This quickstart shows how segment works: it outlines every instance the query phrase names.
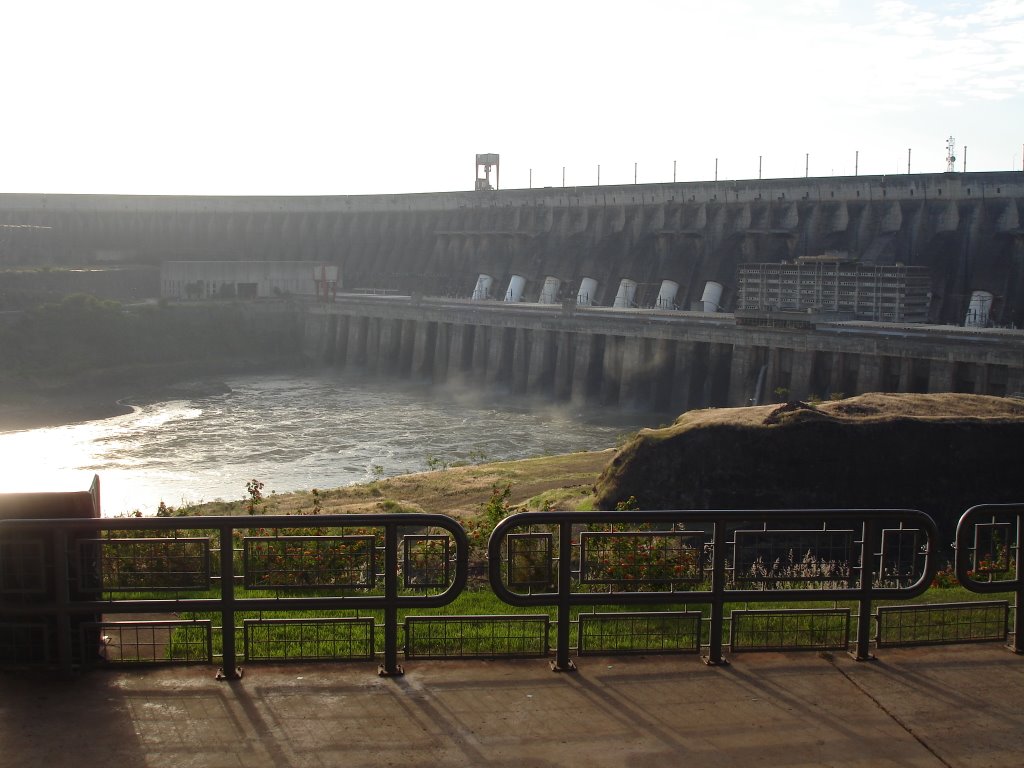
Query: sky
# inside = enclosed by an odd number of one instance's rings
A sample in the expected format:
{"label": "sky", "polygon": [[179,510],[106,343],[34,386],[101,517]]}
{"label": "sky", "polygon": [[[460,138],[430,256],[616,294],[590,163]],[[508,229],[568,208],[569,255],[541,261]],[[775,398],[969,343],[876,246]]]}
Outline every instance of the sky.
{"label": "sky", "polygon": [[234,195],[344,195],[473,189],[476,153],[499,153],[501,189],[563,185],[605,184],[711,180],[741,178],[788,177],[869,174],[907,173],[908,155],[912,172],[945,171],[948,137],[956,139],[956,170],[976,171],[1021,170],[1024,159],[1024,0],[775,0],[561,0],[391,1],[236,0],[114,1],[0,0],[2,94],[0,192]]}

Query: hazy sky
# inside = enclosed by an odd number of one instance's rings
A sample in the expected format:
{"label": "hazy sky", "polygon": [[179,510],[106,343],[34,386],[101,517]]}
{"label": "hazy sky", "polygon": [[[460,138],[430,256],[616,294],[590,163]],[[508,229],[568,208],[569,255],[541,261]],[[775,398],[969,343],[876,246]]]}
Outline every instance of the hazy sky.
{"label": "hazy sky", "polygon": [[350,194],[471,189],[476,152],[500,153],[502,188],[534,186],[561,185],[564,165],[567,185],[594,185],[600,163],[602,183],[633,183],[635,162],[640,183],[671,181],[675,160],[679,181],[712,179],[718,157],[719,178],[757,178],[760,154],[765,177],[803,176],[808,152],[811,175],[853,174],[856,150],[861,174],[906,172],[909,147],[913,172],[944,171],[947,136],[956,137],[959,171],[967,145],[967,170],[1021,170],[1024,147],[1024,1],[675,0],[669,1],[542,0],[448,2],[202,0],[105,1],[0,0],[2,94],[0,192],[190,194]]}

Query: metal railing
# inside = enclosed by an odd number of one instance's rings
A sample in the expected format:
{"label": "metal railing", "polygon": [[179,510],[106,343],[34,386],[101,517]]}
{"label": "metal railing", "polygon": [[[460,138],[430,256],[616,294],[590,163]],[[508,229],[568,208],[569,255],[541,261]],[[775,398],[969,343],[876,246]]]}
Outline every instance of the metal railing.
{"label": "metal railing", "polygon": [[[1005,601],[874,607],[875,601],[913,598],[927,590],[935,573],[938,535],[931,517],[913,510],[794,510],[542,512],[515,514],[496,525],[488,546],[488,578],[496,597],[516,607],[551,607],[554,614],[510,615],[399,616],[399,612],[451,604],[466,588],[470,546],[462,526],[447,516],[426,514],[0,520],[0,660],[12,650],[30,664],[55,663],[65,671],[93,659],[105,663],[221,661],[221,677],[237,678],[240,660],[290,660],[381,659],[380,674],[400,674],[399,651],[411,658],[548,656],[553,622],[555,669],[571,669],[572,627],[577,627],[577,653],[703,653],[708,664],[724,663],[723,646],[733,651],[851,648],[856,659],[869,659],[872,639],[879,646],[1007,640],[1007,619],[1013,611],[1011,650],[1021,653],[1022,624],[1024,505],[983,505],[966,511],[957,530],[956,574],[965,589],[984,594],[1016,592],[1015,608]],[[839,601],[858,607],[750,608],[748,603]]]}
{"label": "metal railing", "polygon": [[710,630],[705,661],[710,664],[725,663],[722,651],[725,607],[727,603],[851,600],[859,604],[855,634],[855,659],[870,659],[872,601],[915,597],[928,589],[936,570],[937,528],[929,516],[914,510],[837,510],[629,511],[607,512],[534,512],[511,515],[496,526],[488,544],[489,584],[500,600],[518,607],[555,606],[557,610],[556,670],[575,669],[569,657],[571,609],[585,606],[710,605]]}
{"label": "metal railing", "polygon": [[955,573],[960,584],[970,591],[981,594],[1015,592],[1015,607],[1011,641],[1007,644],[1014,653],[1024,653],[1024,611],[1021,604],[1024,599],[1024,504],[988,504],[971,507],[962,516],[957,526],[955,548]]}
{"label": "metal railing", "polygon": [[[239,614],[250,612],[301,612],[348,609],[383,610],[384,648],[380,674],[401,674],[398,659],[399,609],[447,606],[464,590],[467,581],[468,539],[460,524],[445,515],[405,513],[398,514],[297,516],[130,518],[43,520],[0,520],[0,616],[34,647],[54,637],[57,666],[68,672],[93,649],[103,649],[105,633],[119,626],[103,620],[103,613],[126,614],[188,612],[219,614],[223,679],[237,679],[236,634]],[[304,619],[289,620],[305,626],[301,631],[322,632],[325,623]],[[140,622],[125,622],[124,632],[140,632]],[[76,634],[88,637],[78,651],[74,645]],[[244,624],[246,645],[256,629]],[[311,529],[329,535],[309,535]]]}

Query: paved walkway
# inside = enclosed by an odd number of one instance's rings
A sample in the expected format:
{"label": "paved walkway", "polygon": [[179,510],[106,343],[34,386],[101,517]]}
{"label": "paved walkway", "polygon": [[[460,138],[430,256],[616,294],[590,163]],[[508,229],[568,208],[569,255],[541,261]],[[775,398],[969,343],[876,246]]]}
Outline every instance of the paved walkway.
{"label": "paved walkway", "polygon": [[770,653],[737,655],[730,666],[709,669],[692,656],[580,659],[578,673],[552,674],[542,660],[409,662],[404,678],[380,679],[371,665],[251,665],[240,682],[216,682],[209,667],[186,667],[93,672],[68,681],[19,672],[0,672],[0,767],[185,766],[403,766],[658,766],[965,766],[1024,766],[1024,660],[993,644],[879,651],[879,661],[859,664],[845,656]]}

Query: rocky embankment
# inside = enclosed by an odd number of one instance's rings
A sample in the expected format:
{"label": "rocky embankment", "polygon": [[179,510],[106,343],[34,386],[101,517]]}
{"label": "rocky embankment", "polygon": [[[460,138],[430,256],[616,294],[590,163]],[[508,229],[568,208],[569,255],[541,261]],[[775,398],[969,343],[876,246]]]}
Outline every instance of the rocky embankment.
{"label": "rocky embankment", "polygon": [[643,430],[619,451],[601,475],[597,485],[597,505],[606,510],[634,495],[641,509],[846,508],[913,508],[934,516],[944,541],[952,541],[957,520],[965,509],[979,503],[1024,502],[1024,474],[1020,470],[1019,449],[1024,443],[1024,400],[957,394],[869,394],[844,400],[814,404],[795,402],[782,405],[695,411],[683,414],[668,428]]}

